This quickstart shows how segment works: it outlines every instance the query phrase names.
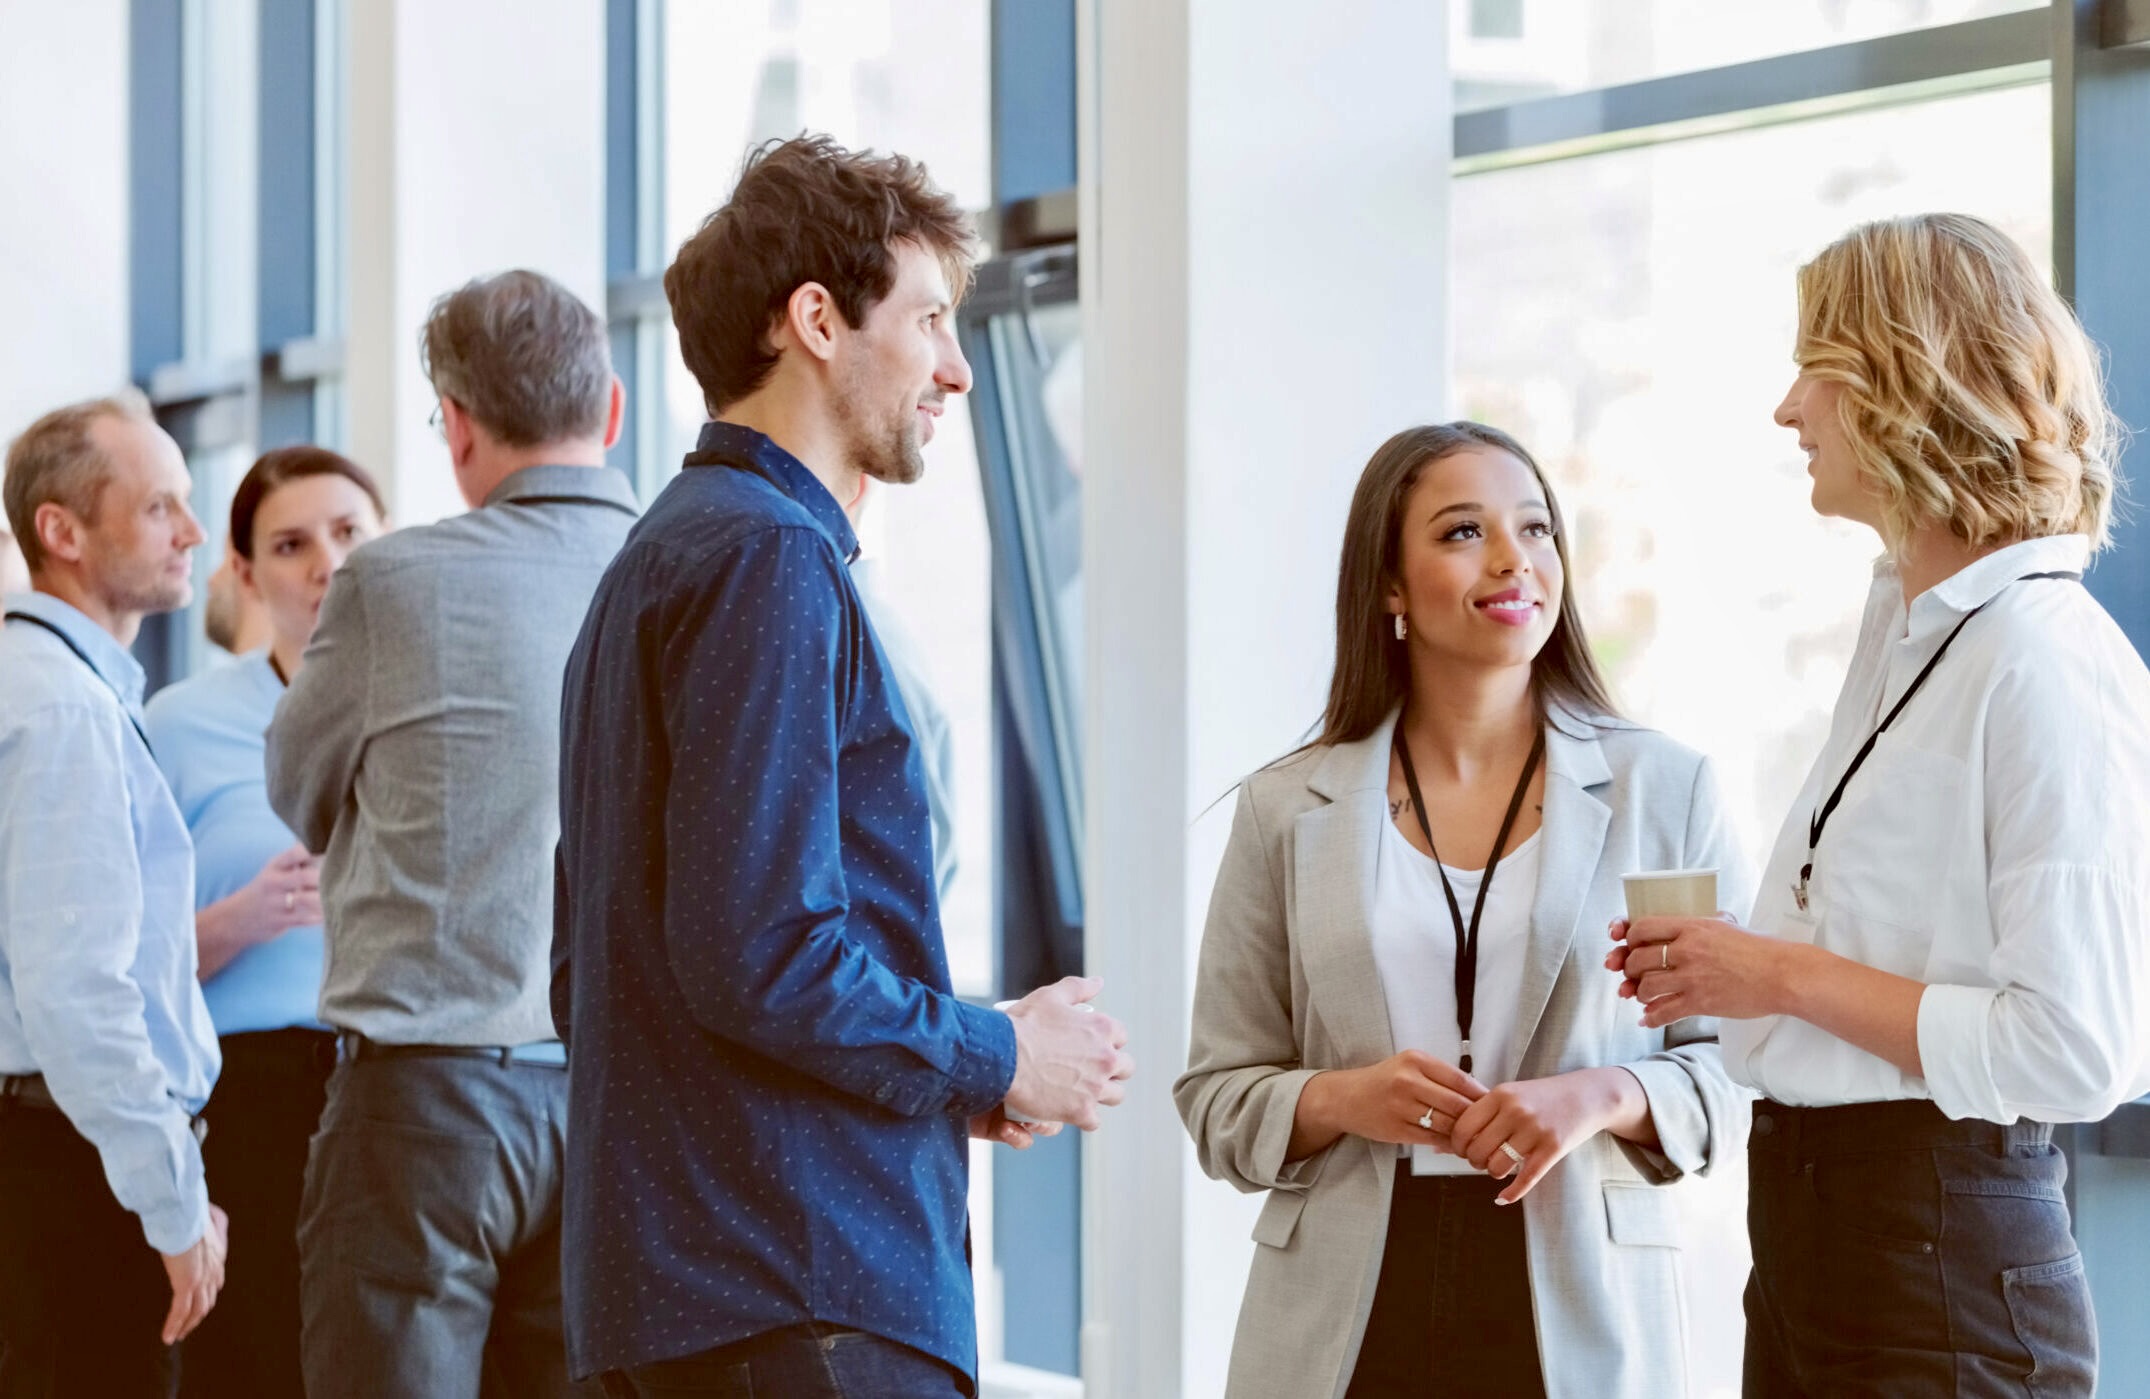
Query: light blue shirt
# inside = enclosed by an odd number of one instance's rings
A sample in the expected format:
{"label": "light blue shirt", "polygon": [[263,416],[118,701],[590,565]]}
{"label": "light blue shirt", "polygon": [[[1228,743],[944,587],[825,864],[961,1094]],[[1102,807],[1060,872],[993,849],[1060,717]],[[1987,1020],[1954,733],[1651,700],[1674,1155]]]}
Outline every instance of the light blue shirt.
{"label": "light blue shirt", "polygon": [[63,1113],[100,1154],[107,1181],[121,1205],[141,1217],[147,1242],[161,1253],[179,1253],[199,1240],[208,1226],[202,1158],[189,1121],[205,1105],[220,1066],[219,1050],[197,979],[191,841],[165,780],[133,724],[145,683],[142,669],[116,640],[67,603],[36,593],[8,598],[7,607],[56,627],[91,663],[86,666],[59,637],[31,622],[11,619],[0,630],[0,925],[0,1074],[41,1074]]}
{"label": "light blue shirt", "polygon": [[[284,687],[262,649],[161,690],[148,704],[144,725],[193,841],[195,856],[195,905],[198,910],[240,891],[272,859],[294,845],[297,838],[268,805],[265,780],[265,734]],[[325,958],[321,926],[296,927],[237,954],[204,983],[204,994],[215,1029],[221,1035],[298,1027],[321,1028],[316,1012]]]}

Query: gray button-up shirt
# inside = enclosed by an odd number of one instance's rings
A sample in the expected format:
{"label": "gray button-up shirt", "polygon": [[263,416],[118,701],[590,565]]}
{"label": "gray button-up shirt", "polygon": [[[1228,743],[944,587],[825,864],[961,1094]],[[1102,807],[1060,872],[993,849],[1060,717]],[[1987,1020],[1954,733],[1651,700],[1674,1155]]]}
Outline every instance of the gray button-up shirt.
{"label": "gray button-up shirt", "polygon": [[561,686],[565,663],[601,575],[634,524],[637,505],[626,477],[611,469],[538,465],[513,474],[479,508],[436,524],[397,531],[355,551],[330,586],[314,638],[267,734],[267,776],[271,804],[311,850],[322,852],[327,954],[320,1015],[328,1024],[386,1043],[519,1045],[555,1038],[548,1000]]}

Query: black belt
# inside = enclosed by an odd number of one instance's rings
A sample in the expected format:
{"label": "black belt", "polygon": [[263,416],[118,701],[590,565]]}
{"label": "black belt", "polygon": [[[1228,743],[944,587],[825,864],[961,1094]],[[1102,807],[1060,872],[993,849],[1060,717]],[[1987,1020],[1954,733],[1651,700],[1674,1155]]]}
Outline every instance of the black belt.
{"label": "black belt", "polygon": [[[32,1108],[66,1114],[53,1096],[42,1074],[0,1076],[0,1101],[13,1102]],[[207,1124],[198,1113],[189,1116],[190,1129],[199,1145],[207,1136]]]}
{"label": "black belt", "polygon": [[372,1040],[358,1031],[342,1030],[336,1034],[338,1062],[349,1062],[365,1059],[380,1060],[423,1058],[475,1059],[492,1061],[504,1068],[519,1064],[529,1067],[565,1069],[564,1063],[545,1059],[517,1057],[519,1046],[476,1046],[421,1044],[386,1044]]}
{"label": "black belt", "polygon": [[1798,1161],[1812,1157],[1924,1150],[1953,1146],[1975,1146],[2012,1154],[2026,1153],[2049,1144],[2053,1135],[2051,1124],[2026,1120],[2005,1125],[1977,1119],[1951,1120],[1929,1100],[1899,1100],[1819,1107],[1793,1107],[1765,1099],[1754,1104],[1750,1145],[1755,1151],[1783,1152]]}

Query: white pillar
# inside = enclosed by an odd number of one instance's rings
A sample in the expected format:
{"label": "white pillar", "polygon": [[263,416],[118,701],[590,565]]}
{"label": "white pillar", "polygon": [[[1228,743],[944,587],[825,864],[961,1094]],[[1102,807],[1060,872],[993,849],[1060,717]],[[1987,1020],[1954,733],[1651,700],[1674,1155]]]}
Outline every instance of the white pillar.
{"label": "white pillar", "polygon": [[1375,446],[1398,428],[1443,417],[1447,377],[1447,217],[1451,122],[1444,4],[1309,6],[1302,0],[1086,0],[1079,12],[1085,402],[1086,726],[1088,970],[1106,978],[1108,1007],[1130,1024],[1142,1070],[1133,1096],[1085,1146],[1085,1377],[1092,1399],[1220,1395],[1259,1202],[1200,1176],[1168,1093],[1184,1058],[1193,967],[1210,886],[1229,825],[1233,782],[1294,746],[1321,712],[1332,656],[1334,591],[1342,525],[1355,479]]}
{"label": "white pillar", "polygon": [[442,443],[426,427],[434,398],[420,368],[417,340],[431,302],[472,277],[523,266],[553,276],[604,314],[605,0],[366,0],[350,6],[348,441],[353,457],[382,475],[399,525],[430,520],[462,510]]}
{"label": "white pillar", "polygon": [[129,198],[128,183],[129,25],[127,0],[74,0],[64,5],[0,1],[0,266],[0,327],[0,444],[13,437],[43,412],[71,401],[110,392],[127,382],[129,367]]}

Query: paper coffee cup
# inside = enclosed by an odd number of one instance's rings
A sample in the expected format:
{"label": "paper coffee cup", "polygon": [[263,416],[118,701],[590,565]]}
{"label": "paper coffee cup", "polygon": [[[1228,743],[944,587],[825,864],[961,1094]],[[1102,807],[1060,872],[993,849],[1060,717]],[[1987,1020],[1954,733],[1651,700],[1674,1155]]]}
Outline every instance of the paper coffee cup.
{"label": "paper coffee cup", "polygon": [[1713,917],[1719,910],[1717,883],[1718,870],[1713,869],[1638,872],[1622,875],[1629,920],[1658,916],[1691,917]]}

